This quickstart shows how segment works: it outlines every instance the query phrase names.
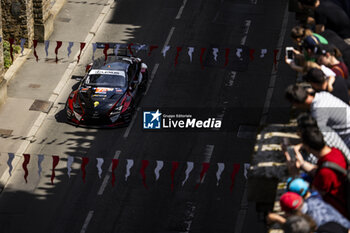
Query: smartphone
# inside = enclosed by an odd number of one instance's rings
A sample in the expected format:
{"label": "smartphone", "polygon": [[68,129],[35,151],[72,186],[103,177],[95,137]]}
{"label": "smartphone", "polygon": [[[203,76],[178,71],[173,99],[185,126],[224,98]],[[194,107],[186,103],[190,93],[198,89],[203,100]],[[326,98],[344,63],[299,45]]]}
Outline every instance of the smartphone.
{"label": "smartphone", "polygon": [[288,146],[287,149],[288,154],[289,154],[292,161],[295,161],[296,159],[296,154],[294,148],[294,146]]}
{"label": "smartphone", "polygon": [[287,61],[288,60],[290,62],[294,60],[294,54],[293,49],[295,48],[291,47],[286,47],[285,51],[286,50]]}

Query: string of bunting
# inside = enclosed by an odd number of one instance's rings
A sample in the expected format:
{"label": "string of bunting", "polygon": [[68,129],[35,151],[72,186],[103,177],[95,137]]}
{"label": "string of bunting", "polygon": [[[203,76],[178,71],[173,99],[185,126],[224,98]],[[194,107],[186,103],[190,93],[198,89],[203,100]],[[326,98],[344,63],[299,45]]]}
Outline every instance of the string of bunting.
{"label": "string of bunting", "polygon": [[[140,45],[135,45],[132,43],[126,45],[118,43],[96,43],[92,43],[92,60],[94,61],[94,56],[97,48],[102,44],[104,56],[107,61],[107,51],[110,49],[114,49],[114,53],[118,55],[118,50],[123,47],[127,47],[131,55],[134,56],[132,48],[136,48],[136,53],[142,50],[148,50],[147,56],[150,56],[154,50],[158,49],[160,47],[157,45],[148,45],[144,44]],[[228,48],[224,48],[224,53],[220,52],[220,48],[212,48],[211,52],[214,61],[217,62],[219,54],[224,54],[225,61],[223,66],[226,67],[229,63],[229,55],[234,52],[239,60],[243,61],[244,57],[243,56],[244,48],[239,47],[234,49]],[[54,46],[54,51],[57,64],[58,60],[58,50],[62,47],[63,41],[54,41],[44,40],[44,47],[47,58],[49,53],[50,44],[56,42]],[[84,42],[78,42],[68,41],[66,51],[67,49],[67,57],[69,58],[73,47],[76,42],[80,45],[79,49],[79,53],[77,58],[77,62],[79,63],[81,54],[87,44]],[[268,54],[268,50],[263,48],[258,51],[255,49],[249,49],[248,53],[249,60],[253,61],[257,55],[259,58],[263,58]],[[209,49],[205,48],[200,48],[200,60],[201,68],[204,69],[204,54]],[[176,47],[176,53],[174,61],[175,68],[178,63],[178,59],[181,53],[185,47]],[[33,53],[37,62],[39,58],[37,54],[37,49],[38,41],[33,39]],[[187,54],[189,57],[191,63],[193,59],[193,54],[195,51],[195,47],[187,47]],[[280,49],[273,49],[273,62],[276,69],[277,62],[277,55]],[[161,49],[161,55],[165,58],[167,53],[172,47],[168,45]],[[10,55],[13,62],[13,50],[12,46],[15,42],[14,38],[9,38],[10,48]],[[23,56],[24,45],[27,39],[21,38],[20,42],[21,52]],[[3,40],[0,36],[0,42]]]}
{"label": "string of bunting", "polygon": [[[201,165],[201,171],[199,177],[199,183],[196,184],[195,189],[199,188],[200,184],[204,182],[205,176],[210,167],[216,167],[216,177],[217,181],[216,185],[218,186],[223,172],[226,168],[225,163],[219,163],[213,164],[205,162],[201,163],[196,163],[188,161],[186,164],[185,177],[181,184],[183,187],[189,178],[196,164]],[[160,172],[164,167],[165,161],[158,160],[154,161],[150,160],[142,160],[139,172],[141,176],[144,187],[148,189],[146,181],[147,180],[146,171],[150,164],[151,163],[155,163],[154,174],[155,182],[159,179],[161,174]],[[26,183],[28,182],[27,178],[29,174],[28,166],[32,157],[30,154],[23,154],[24,159],[22,165],[24,172],[24,178]],[[82,179],[85,184],[86,182],[86,167],[92,163],[88,157],[81,157],[81,164],[80,169],[82,173]],[[175,184],[174,179],[179,166],[180,162],[176,161],[172,161],[170,174],[171,180],[171,190],[173,190]],[[240,169],[241,165],[238,163],[234,163],[232,167],[231,178],[231,184],[230,189],[232,192],[234,185],[236,176]],[[125,181],[127,181],[131,174],[131,170],[135,163],[134,159],[126,159],[125,172]],[[112,174],[111,183],[113,187],[116,181],[115,172],[119,166],[120,159],[112,159],[112,163],[111,172]],[[51,184],[54,184],[55,173],[55,169],[59,163],[60,159],[58,155],[52,155],[52,163]],[[103,171],[102,166],[105,161],[103,158],[96,158],[96,165],[98,177],[101,179]],[[72,166],[75,157],[71,156],[67,156],[67,174],[70,179],[71,176]],[[13,153],[8,153],[8,157],[7,164],[9,168],[9,175],[12,176],[13,165],[12,164],[15,154]],[[41,176],[42,171],[42,167],[41,165],[45,158],[43,154],[37,155],[38,160],[38,175]],[[247,179],[247,172],[250,166],[250,163],[244,163],[244,175]]]}

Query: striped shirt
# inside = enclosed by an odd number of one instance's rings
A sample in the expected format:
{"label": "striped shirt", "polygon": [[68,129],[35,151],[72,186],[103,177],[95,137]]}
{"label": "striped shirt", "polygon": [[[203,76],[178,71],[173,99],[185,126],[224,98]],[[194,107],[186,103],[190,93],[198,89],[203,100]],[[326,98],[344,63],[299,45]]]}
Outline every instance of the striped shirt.
{"label": "striped shirt", "polygon": [[[311,104],[311,113],[317,122],[318,126],[323,134],[331,141],[337,140],[334,132],[337,133],[344,142],[349,149],[350,145],[350,107],[345,103],[341,100],[331,94],[327,92],[322,91],[315,94],[315,96]],[[335,144],[334,146],[338,148]]]}

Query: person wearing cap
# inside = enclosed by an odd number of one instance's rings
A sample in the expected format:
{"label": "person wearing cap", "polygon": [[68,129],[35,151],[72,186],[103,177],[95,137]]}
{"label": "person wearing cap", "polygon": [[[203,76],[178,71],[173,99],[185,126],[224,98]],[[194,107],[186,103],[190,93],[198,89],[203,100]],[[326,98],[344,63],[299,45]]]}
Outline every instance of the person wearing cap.
{"label": "person wearing cap", "polygon": [[286,58],[288,57],[285,58],[285,62],[294,70],[301,73],[304,72],[307,62],[316,62],[314,51],[316,50],[316,46],[320,44],[320,40],[315,36],[313,35],[309,35],[304,38],[302,42],[301,49],[302,47],[302,52],[301,52],[297,50],[293,49],[294,57],[293,61]]}
{"label": "person wearing cap", "polygon": [[[327,162],[332,162],[345,169],[347,169],[347,162],[344,155],[338,149],[329,147],[325,143],[321,132],[316,128],[309,128],[301,132],[302,144],[298,145],[294,147],[295,157],[295,167],[302,169],[307,172],[313,177],[312,184],[313,188],[319,192],[324,200],[336,209],[344,216],[348,217],[348,212],[346,204],[347,202],[344,179],[344,175],[339,173],[328,167],[323,167],[323,164]],[[300,152],[301,147],[309,153],[315,155],[318,159],[317,165],[306,162]],[[286,156],[286,157],[288,161],[288,156]]]}
{"label": "person wearing cap", "polygon": [[328,45],[318,45],[316,49],[317,63],[321,65],[325,65],[330,68],[332,69],[332,71],[336,73],[336,75],[341,77],[345,79],[348,79],[348,68],[345,63],[338,60],[337,57],[341,58],[341,54],[340,51],[335,48]]}
{"label": "person wearing cap", "polygon": [[281,208],[285,213],[285,215],[281,215],[276,213],[269,213],[266,217],[267,222],[269,223],[274,222],[278,223],[282,225],[286,224],[288,218],[292,216],[303,216],[308,222],[311,229],[315,229],[316,228],[316,224],[313,219],[309,216],[304,214],[300,211],[302,207],[303,202],[303,198],[299,195],[293,192],[285,192],[280,198],[280,204]]}
{"label": "person wearing cap", "polygon": [[319,91],[326,91],[337,97],[343,101],[348,104],[350,100],[348,92],[347,83],[344,79],[338,76],[334,76],[326,77],[322,70],[315,68],[313,68],[308,71],[306,76],[304,76],[305,80],[310,83],[314,90]]}
{"label": "person wearing cap", "polygon": [[[335,209],[330,205],[324,202],[317,192],[312,193],[308,190],[308,184],[304,184],[299,181],[300,177],[295,183],[291,184],[293,191],[286,191],[279,199],[281,210],[285,212],[284,216],[274,213],[269,213],[267,216],[267,222],[276,222],[282,225],[283,228],[288,228],[288,221],[287,219],[293,216],[299,216],[303,217],[308,224],[312,233],[317,228],[329,222],[334,222],[338,224],[347,229],[350,229],[350,224],[349,220],[344,217]],[[304,199],[301,195],[294,191],[305,192]],[[304,188],[307,187],[306,191]],[[287,224],[287,226],[283,225]]]}
{"label": "person wearing cap", "polygon": [[[295,193],[303,197],[303,203],[300,209],[301,212],[310,216],[315,222],[318,227],[326,223],[331,222],[335,222],[348,229],[350,229],[350,221],[341,214],[332,206],[324,201],[321,197],[317,191],[310,192],[309,183],[301,178],[294,178],[290,177],[287,181],[287,186],[286,191]],[[287,199],[282,201],[288,201]]]}

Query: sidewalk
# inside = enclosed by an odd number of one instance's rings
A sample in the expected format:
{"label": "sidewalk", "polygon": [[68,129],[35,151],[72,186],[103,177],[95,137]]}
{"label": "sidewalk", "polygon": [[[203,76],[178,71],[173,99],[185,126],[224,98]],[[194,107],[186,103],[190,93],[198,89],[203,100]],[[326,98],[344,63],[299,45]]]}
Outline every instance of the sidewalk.
{"label": "sidewalk", "polygon": [[[54,23],[54,31],[49,39],[50,43],[47,58],[44,44],[38,44],[36,51],[39,58],[38,63],[33,53],[33,49],[28,49],[24,51],[24,56],[20,57],[16,64],[11,70],[19,69],[12,75],[7,74],[8,88],[8,97],[5,104],[0,107],[0,188],[4,187],[9,179],[9,175],[7,162],[8,158],[8,153],[14,153],[16,156],[12,163],[14,168],[21,163],[22,155],[25,151],[46,117],[64,85],[70,77],[77,65],[77,57],[79,53],[80,43],[85,41],[86,45],[81,57],[86,49],[91,49],[89,45],[107,13],[115,2],[112,0],[104,0],[96,4],[94,1],[88,0],[84,2],[67,1],[56,17]],[[55,55],[56,41],[62,41],[62,45],[58,53],[58,63],[55,62]],[[69,42],[74,42],[70,56],[67,56],[67,49]]]}

